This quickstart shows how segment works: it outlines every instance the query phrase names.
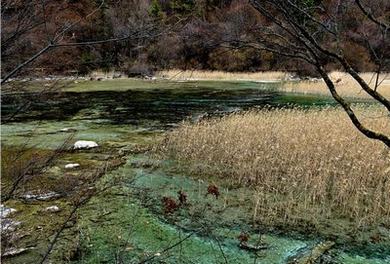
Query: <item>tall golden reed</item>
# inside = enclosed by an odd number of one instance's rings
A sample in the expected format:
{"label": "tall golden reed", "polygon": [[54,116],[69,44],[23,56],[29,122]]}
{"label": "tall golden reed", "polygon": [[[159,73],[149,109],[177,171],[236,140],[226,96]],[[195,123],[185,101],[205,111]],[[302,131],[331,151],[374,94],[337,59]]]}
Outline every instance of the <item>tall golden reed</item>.
{"label": "tall golden reed", "polygon": [[[320,109],[271,109],[232,115],[218,119],[205,120],[195,124],[185,123],[167,135],[163,148],[166,154],[191,168],[192,172],[198,175],[216,176],[248,187],[254,191],[253,203],[255,220],[276,224],[281,223],[297,223],[303,220],[314,224],[335,219],[345,219],[356,227],[364,225],[381,223],[390,225],[390,152],[382,143],[366,138],[355,129],[342,110],[334,108]],[[365,106],[356,108],[368,126],[390,134],[390,117],[376,106]]]}

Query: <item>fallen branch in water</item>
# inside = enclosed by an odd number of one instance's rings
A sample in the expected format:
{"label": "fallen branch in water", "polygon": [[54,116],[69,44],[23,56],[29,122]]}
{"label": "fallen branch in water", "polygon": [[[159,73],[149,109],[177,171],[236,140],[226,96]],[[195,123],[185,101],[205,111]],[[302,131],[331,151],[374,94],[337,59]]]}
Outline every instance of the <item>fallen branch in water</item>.
{"label": "fallen branch in water", "polygon": [[268,249],[268,245],[264,244],[256,245],[247,244],[246,242],[243,242],[239,244],[239,248],[245,250],[255,252],[261,250],[263,250]]}

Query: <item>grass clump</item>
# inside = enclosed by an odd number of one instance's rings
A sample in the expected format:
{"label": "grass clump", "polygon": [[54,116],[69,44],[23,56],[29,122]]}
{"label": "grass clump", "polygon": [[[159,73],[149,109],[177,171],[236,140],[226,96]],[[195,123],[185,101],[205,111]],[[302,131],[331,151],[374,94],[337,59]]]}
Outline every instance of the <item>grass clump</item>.
{"label": "grass clump", "polygon": [[[330,220],[340,219],[356,227],[378,224],[390,225],[390,152],[384,145],[361,135],[353,126],[342,109],[332,108],[320,109],[271,109],[232,115],[218,119],[207,120],[195,124],[185,123],[175,130],[169,133],[163,144],[164,153],[177,160],[183,165],[188,166],[193,173],[205,177],[216,176],[237,184],[245,185],[254,191],[253,202],[253,216],[256,221],[272,224],[299,224],[302,220],[314,224]],[[369,127],[390,134],[390,120],[381,109],[373,106],[357,107],[356,111],[364,114],[364,121]]]}

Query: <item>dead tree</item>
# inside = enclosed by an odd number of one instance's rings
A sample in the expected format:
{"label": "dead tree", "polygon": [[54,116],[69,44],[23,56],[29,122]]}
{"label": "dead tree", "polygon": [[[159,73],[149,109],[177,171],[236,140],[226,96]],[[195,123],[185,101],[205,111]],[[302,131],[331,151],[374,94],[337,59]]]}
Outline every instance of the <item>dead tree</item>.
{"label": "dead tree", "polygon": [[[265,22],[252,28],[252,33],[249,38],[229,40],[229,45],[236,48],[249,47],[267,51],[287,57],[296,59],[312,65],[325,82],[332,96],[341,106],[345,111],[355,127],[366,137],[380,141],[390,148],[390,137],[380,132],[369,129],[361,121],[352,108],[350,103],[338,93],[335,83],[330,78],[326,69],[326,65],[331,62],[336,64],[356,81],[364,92],[381,105],[390,113],[390,100],[382,95],[378,89],[381,83],[380,73],[390,71],[389,60],[390,40],[388,35],[390,27],[385,15],[376,18],[374,7],[369,8],[367,4],[360,0],[334,1],[273,0],[249,0],[252,6]],[[351,10],[363,19],[369,29],[363,32],[357,32],[364,36],[365,44],[370,51],[376,66],[375,84],[371,85],[361,78],[356,68],[344,54],[345,50],[343,44],[348,36],[346,32],[348,25],[344,15],[346,11],[351,12]],[[389,4],[384,1],[376,1],[378,10],[382,9],[386,10],[385,6]]]}

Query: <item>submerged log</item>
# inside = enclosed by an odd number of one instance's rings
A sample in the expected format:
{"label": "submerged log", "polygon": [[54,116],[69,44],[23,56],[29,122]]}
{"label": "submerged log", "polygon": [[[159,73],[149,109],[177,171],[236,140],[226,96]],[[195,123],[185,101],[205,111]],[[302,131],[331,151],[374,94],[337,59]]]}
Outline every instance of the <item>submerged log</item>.
{"label": "submerged log", "polygon": [[256,251],[268,249],[268,245],[264,244],[256,245],[252,245],[245,242],[243,242],[239,244],[239,248],[244,250],[249,251],[256,252]]}

